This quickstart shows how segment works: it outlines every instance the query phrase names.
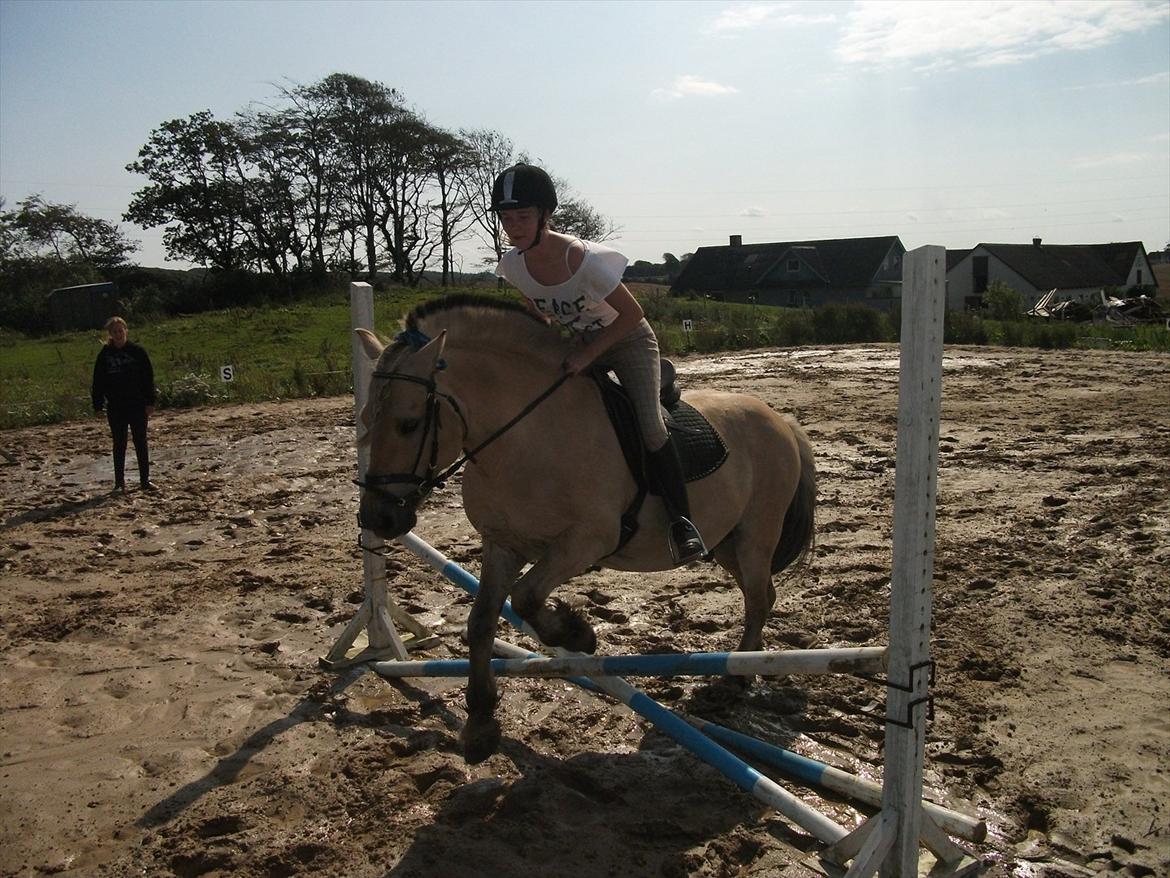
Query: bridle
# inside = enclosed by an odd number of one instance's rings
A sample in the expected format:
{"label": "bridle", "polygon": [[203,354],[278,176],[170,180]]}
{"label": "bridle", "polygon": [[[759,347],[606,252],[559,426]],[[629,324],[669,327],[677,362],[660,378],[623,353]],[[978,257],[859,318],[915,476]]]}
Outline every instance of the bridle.
{"label": "bridle", "polygon": [[[476,455],[525,417],[557,389],[571,376],[567,373],[563,374],[518,414],[470,451],[465,448],[469,431],[468,423],[458,402],[453,396],[438,389],[434,374],[446,367],[440,359],[427,379],[391,371],[375,370],[371,376],[389,381],[396,380],[419,384],[427,389],[423,427],[413,466],[409,473],[380,474],[354,480],[355,484],[364,489],[372,490],[391,500],[401,508],[415,505],[423,500],[436,488],[440,488],[469,461],[474,462]],[[462,423],[464,452],[460,458],[436,475],[440,426],[440,400],[447,401]],[[430,453],[425,476],[417,475],[427,444],[428,433],[431,437]],[[387,485],[413,484],[414,488],[401,496],[384,490]],[[412,346],[430,341],[426,336],[416,330],[410,330],[411,337],[406,339]]]}
{"label": "bridle", "polygon": [[[440,400],[446,401],[459,418],[463,431],[463,441],[465,445],[469,427],[458,401],[453,396],[438,389],[433,374],[425,378],[389,371],[375,370],[371,377],[392,381],[403,381],[418,384],[426,388],[427,394],[424,406],[424,416],[421,435],[414,462],[409,472],[367,476],[354,482],[361,487],[373,490],[392,500],[401,508],[419,503],[437,487],[441,487],[453,471],[446,471],[436,478],[439,438],[441,426]],[[414,489],[401,496],[383,490],[387,485],[412,484]],[[430,439],[430,452],[425,475],[419,476],[418,470],[428,444],[428,435]]]}

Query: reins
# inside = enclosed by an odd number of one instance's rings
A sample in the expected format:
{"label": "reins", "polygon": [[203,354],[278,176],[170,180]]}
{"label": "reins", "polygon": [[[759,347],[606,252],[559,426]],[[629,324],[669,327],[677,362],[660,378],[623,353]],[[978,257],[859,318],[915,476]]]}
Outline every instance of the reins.
{"label": "reins", "polygon": [[[564,373],[559,377],[544,391],[509,421],[494,432],[486,439],[470,451],[465,452],[461,458],[441,474],[440,478],[444,480],[454,474],[469,460],[474,462],[474,456],[493,442],[530,414],[537,407],[563,384],[568,378],[573,377],[568,373]],[[442,483],[436,482],[437,486],[442,487]]]}

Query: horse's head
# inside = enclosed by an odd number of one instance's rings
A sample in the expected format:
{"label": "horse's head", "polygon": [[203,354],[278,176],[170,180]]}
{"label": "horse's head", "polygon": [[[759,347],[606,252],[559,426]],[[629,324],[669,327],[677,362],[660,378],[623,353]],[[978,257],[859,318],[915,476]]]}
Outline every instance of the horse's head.
{"label": "horse's head", "polygon": [[431,341],[418,333],[406,333],[386,349],[373,334],[360,328],[357,332],[366,353],[376,363],[371,379],[368,398],[360,419],[366,429],[358,443],[368,447],[368,459],[358,517],[362,526],[387,539],[399,536],[415,526],[417,504],[431,492],[435,471],[457,458],[464,438],[463,416],[453,398],[436,387],[436,376],[443,367],[441,356],[445,341],[445,332]]}

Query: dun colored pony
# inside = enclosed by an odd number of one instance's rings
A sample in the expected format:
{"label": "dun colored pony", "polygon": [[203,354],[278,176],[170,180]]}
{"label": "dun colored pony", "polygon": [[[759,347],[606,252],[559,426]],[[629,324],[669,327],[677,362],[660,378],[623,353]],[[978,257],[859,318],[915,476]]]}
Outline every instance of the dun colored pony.
{"label": "dun colored pony", "polygon": [[[584,653],[596,650],[596,635],[582,616],[559,601],[546,602],[557,587],[595,564],[624,571],[659,571],[672,567],[667,538],[668,519],[660,499],[650,495],[640,510],[638,534],[618,550],[620,518],[638,492],[594,382],[586,377],[570,378],[530,408],[559,378],[568,343],[554,330],[533,318],[520,306],[480,297],[453,296],[423,304],[405,319],[406,330],[387,348],[366,330],[358,330],[365,351],[376,363],[363,420],[370,458],[360,505],[362,525],[389,540],[413,528],[416,506],[433,488],[436,473],[471,450],[462,481],[465,514],[482,537],[481,585],[469,617],[468,720],[462,735],[465,757],[471,763],[485,760],[498,746],[501,728],[493,716],[498,694],[490,663],[499,612],[510,593],[515,611],[532,625],[546,644]],[[744,628],[739,650],[760,650],[765,619],[776,598],[771,576],[806,557],[814,539],[815,469],[809,442],[801,427],[751,396],[702,389],[683,396],[717,428],[728,448],[727,460],[715,472],[688,485],[693,516],[717,562],[734,577],[744,595]],[[530,407],[529,412],[500,434],[499,429]]]}

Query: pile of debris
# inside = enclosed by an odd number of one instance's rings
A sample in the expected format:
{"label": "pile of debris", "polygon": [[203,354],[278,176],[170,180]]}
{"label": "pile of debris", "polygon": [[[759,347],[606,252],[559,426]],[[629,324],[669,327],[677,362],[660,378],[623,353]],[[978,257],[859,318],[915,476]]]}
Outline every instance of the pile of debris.
{"label": "pile of debris", "polygon": [[1100,304],[1093,304],[1077,301],[1056,301],[1057,290],[1051,290],[1039,299],[1034,307],[1028,310],[1027,314],[1032,317],[1048,320],[1061,320],[1077,322],[1105,322],[1121,325],[1134,325],[1148,323],[1162,323],[1168,319],[1160,304],[1154,299],[1144,294],[1129,298],[1119,298],[1107,294],[1104,290],[1100,290]]}

